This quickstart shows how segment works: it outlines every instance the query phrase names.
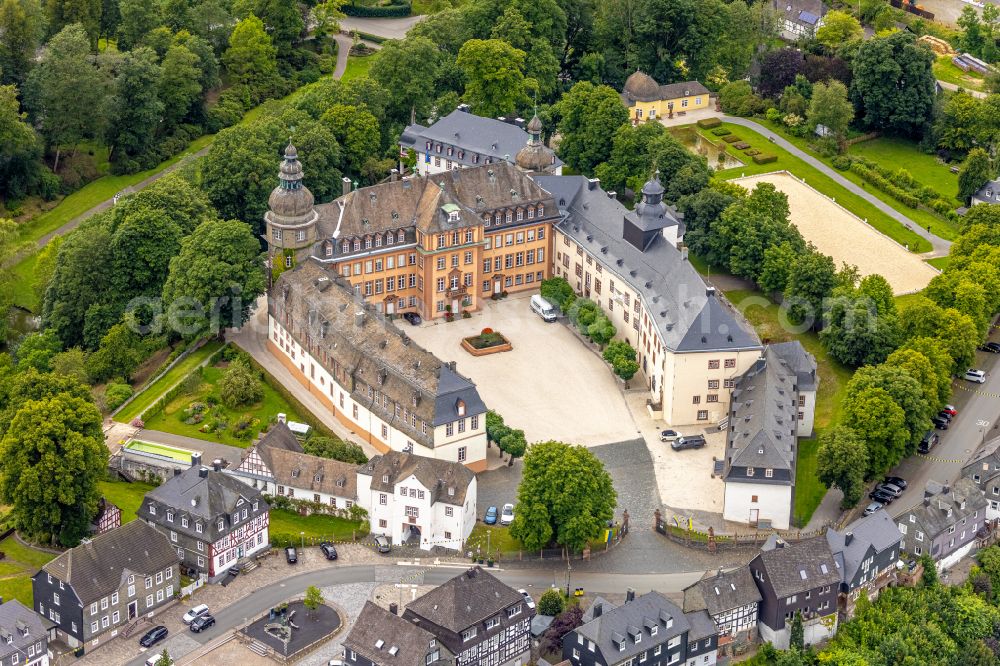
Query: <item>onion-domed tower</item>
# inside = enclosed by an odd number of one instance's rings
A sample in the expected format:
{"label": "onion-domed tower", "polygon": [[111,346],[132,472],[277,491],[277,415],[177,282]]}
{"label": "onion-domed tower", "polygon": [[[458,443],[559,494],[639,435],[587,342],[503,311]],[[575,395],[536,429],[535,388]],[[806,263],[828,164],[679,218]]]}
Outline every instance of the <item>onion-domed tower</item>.
{"label": "onion-domed tower", "polygon": [[527,144],[519,150],[515,157],[515,163],[519,170],[533,174],[554,174],[557,164],[554,152],[541,141],[542,124],[536,113],[526,127],[529,137]]}
{"label": "onion-domed tower", "polygon": [[[297,250],[311,246],[315,241],[315,227],[318,216],[314,208],[314,198],[310,190],[303,185],[303,171],[297,155],[297,150],[289,140],[279,172],[280,183],[271,193],[268,202],[269,209],[265,216],[267,239],[272,257],[284,250]],[[282,252],[287,257],[296,253]]]}

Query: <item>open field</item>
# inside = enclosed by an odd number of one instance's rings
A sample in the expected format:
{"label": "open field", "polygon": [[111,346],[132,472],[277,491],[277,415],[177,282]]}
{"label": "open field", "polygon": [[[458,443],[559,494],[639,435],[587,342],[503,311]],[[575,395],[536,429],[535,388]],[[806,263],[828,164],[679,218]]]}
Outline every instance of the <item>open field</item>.
{"label": "open field", "polygon": [[122,525],[136,519],[138,510],[146,493],[156,486],[140,482],[131,483],[119,480],[113,481],[109,480],[98,483],[103,497],[121,509],[121,519]]}
{"label": "open field", "polygon": [[938,273],[935,269],[884,236],[812,188],[786,173],[779,172],[748,177],[731,181],[750,188],[761,182],[770,182],[788,196],[792,221],[807,241],[813,243],[819,251],[832,257],[838,266],[844,263],[856,265],[862,276],[881,274],[890,284],[895,294],[910,293],[923,288]]}
{"label": "open field", "polygon": [[346,82],[358,78],[366,77],[373,61],[373,56],[349,56],[345,71],[340,81]]}
{"label": "open field", "polygon": [[181,380],[222,346],[220,342],[214,340],[208,342],[181,361],[162,377],[144,390],[120,412],[114,416],[116,421],[127,423],[139,415],[175,384]]}
{"label": "open field", "polygon": [[43,565],[57,556],[54,554],[24,546],[12,535],[0,543],[0,550],[4,555],[4,559],[0,563],[0,595],[5,600],[16,599],[30,608],[33,604],[31,577]]}
{"label": "open field", "polygon": [[819,443],[817,438],[799,439],[796,464],[796,478],[793,522],[800,527],[805,527],[828,490],[817,477],[817,454]]}
{"label": "open field", "polygon": [[[728,179],[782,170],[786,170],[807,181],[812,186],[827,196],[831,196],[856,215],[867,220],[874,227],[902,245],[906,245],[914,252],[926,252],[932,249],[930,242],[921,237],[861,197],[850,192],[821,172],[749,128],[728,123],[722,123],[721,127],[729,129],[753,148],[779,157],[776,162],[760,165],[751,162],[743,166],[717,172],[720,178]],[[728,145],[726,150],[734,156],[748,159],[743,153]],[[719,138],[699,128],[699,133],[712,140]],[[766,125],[766,121],[754,119]]]}

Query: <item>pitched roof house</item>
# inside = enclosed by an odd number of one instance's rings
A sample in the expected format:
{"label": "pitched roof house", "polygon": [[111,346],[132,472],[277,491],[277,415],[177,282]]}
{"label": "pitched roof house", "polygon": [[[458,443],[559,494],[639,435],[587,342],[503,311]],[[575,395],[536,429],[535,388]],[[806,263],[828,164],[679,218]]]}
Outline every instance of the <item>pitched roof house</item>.
{"label": "pitched roof house", "polygon": [[708,107],[710,102],[710,91],[698,81],[675,82],[661,85],[648,74],[637,70],[626,79],[621,95],[622,100],[629,109],[629,114],[634,121],[664,117],[671,117],[673,113],[699,109]]}
{"label": "pitched roof house", "polygon": [[6,602],[0,601],[0,666],[48,666],[48,630],[53,624],[15,599]]}
{"label": "pitched roof house", "polygon": [[683,609],[686,613],[704,609],[711,617],[720,635],[720,649],[731,643],[745,644],[751,642],[756,634],[759,608],[762,597],[747,566],[742,566],[727,572],[721,569],[715,574],[709,574],[684,590]]}
{"label": "pitched roof house", "polygon": [[343,642],[345,662],[354,666],[430,666],[439,662],[450,662],[454,656],[432,633],[392,612],[380,607],[368,600]]}
{"label": "pitched roof house", "polygon": [[821,0],[773,0],[773,5],[781,21],[782,35],[785,39],[794,40],[805,37],[811,37],[822,23],[823,18],[828,10],[826,4]]}
{"label": "pitched roof house", "polygon": [[926,486],[922,503],[908,510],[896,518],[898,529],[904,535],[899,548],[915,555],[929,554],[940,568],[947,568],[970,552],[974,545],[976,534],[984,525],[989,502],[970,478],[961,478],[948,486],[931,480]]}
{"label": "pitched roof house", "polygon": [[1000,436],[984,443],[965,464],[962,468],[961,476],[971,480],[984,495],[988,503],[986,515],[989,520],[1000,518]]}
{"label": "pitched roof house", "polygon": [[840,607],[845,619],[853,614],[854,604],[862,592],[873,601],[883,589],[895,580],[896,563],[899,559],[902,536],[893,519],[886,510],[882,509],[869,516],[861,517],[839,530],[827,529],[826,537],[839,568],[842,578],[840,588]]}

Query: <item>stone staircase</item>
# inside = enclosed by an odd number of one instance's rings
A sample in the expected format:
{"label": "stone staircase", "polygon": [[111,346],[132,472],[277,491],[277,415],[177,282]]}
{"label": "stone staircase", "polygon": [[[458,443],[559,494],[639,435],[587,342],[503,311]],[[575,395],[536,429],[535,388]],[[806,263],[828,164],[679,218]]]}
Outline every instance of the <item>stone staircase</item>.
{"label": "stone staircase", "polygon": [[267,646],[255,640],[254,640],[249,644],[248,649],[257,654],[263,657],[268,657],[269,649]]}
{"label": "stone staircase", "polygon": [[121,633],[124,638],[130,637],[138,629],[142,626],[151,624],[150,619],[144,616],[136,619],[125,627],[125,628]]}

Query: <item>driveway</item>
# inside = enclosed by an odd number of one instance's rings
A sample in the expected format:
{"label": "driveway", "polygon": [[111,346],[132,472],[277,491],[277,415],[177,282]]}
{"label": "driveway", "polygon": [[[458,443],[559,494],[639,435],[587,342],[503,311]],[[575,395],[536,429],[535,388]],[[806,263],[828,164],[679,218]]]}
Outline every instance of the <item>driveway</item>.
{"label": "driveway", "polygon": [[[457,371],[475,381],[485,403],[504,417],[507,424],[524,430],[529,443],[553,439],[586,446],[593,446],[634,439],[638,432],[623,397],[620,385],[605,362],[581,341],[562,323],[546,323],[529,309],[530,292],[498,301],[487,300],[482,311],[473,312],[471,318],[446,323],[443,319],[425,323],[418,327],[402,326],[414,340],[444,361],[457,361]],[[486,326],[503,334],[513,345],[512,351],[474,358],[460,347],[461,338],[478,334]]]}
{"label": "driveway", "polygon": [[340,20],[341,29],[350,32],[355,30],[362,32],[389,39],[403,39],[410,28],[424,19],[426,15],[419,15],[402,18],[376,18],[346,17]]}

